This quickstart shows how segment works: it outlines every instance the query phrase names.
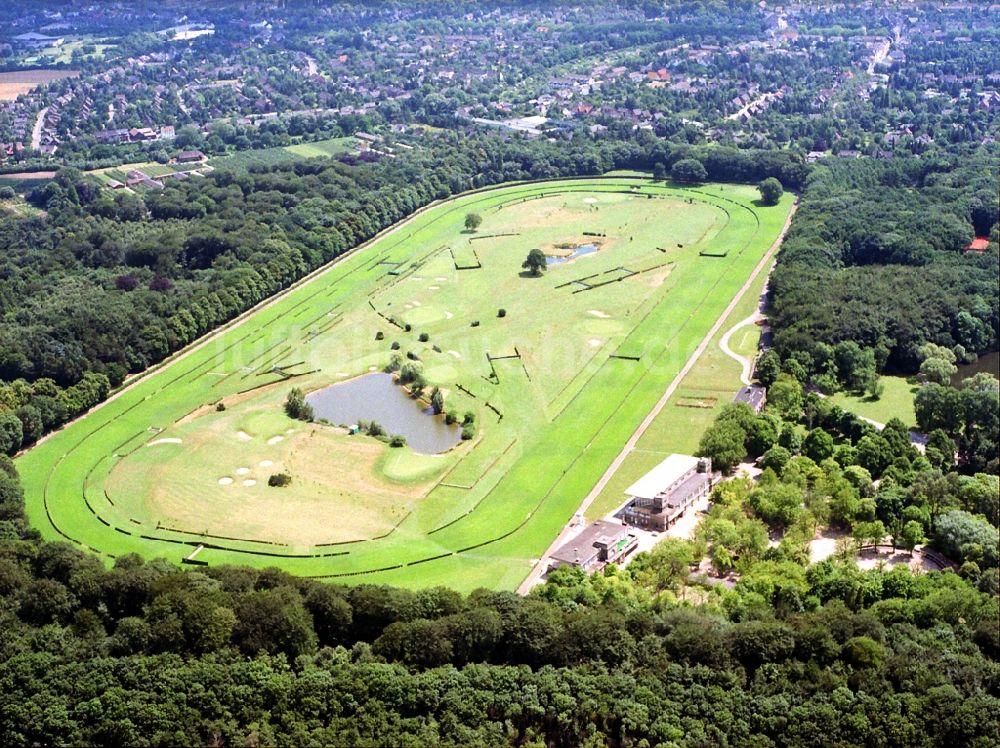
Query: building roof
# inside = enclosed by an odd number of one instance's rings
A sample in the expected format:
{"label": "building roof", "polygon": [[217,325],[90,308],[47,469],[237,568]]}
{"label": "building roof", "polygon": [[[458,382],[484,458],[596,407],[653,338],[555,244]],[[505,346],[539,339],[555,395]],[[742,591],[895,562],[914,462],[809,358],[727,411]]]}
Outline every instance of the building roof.
{"label": "building roof", "polygon": [[734,402],[742,402],[747,404],[756,409],[762,407],[766,394],[766,389],[758,384],[741,387],[734,399]]}
{"label": "building roof", "polygon": [[967,249],[971,251],[984,252],[988,247],[989,241],[988,237],[975,237]]}
{"label": "building roof", "polygon": [[609,547],[619,536],[628,532],[626,526],[601,520],[592,523],[577,536],[573,538],[551,554],[550,559],[569,564],[583,563],[598,553],[597,542]]}
{"label": "building roof", "polygon": [[625,494],[637,498],[653,499],[672,485],[687,472],[698,467],[698,458],[692,456],[680,454],[672,454],[626,489]]}

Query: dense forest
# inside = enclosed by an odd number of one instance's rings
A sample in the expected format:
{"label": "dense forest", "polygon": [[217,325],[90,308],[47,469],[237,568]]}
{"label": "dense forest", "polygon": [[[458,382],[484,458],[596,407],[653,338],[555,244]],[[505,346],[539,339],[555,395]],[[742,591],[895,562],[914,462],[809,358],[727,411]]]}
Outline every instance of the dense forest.
{"label": "dense forest", "polygon": [[658,143],[651,138],[555,143],[450,136],[399,158],[364,162],[353,156],[216,170],[208,178],[175,183],[144,195],[99,189],[78,170],[67,168],[28,196],[46,215],[28,219],[0,218],[0,422],[0,451],[10,453],[99,402],[130,373],[140,372],[426,204],[462,191],[516,180],[600,174],[611,169],[662,169],[682,159],[702,158],[708,179],[752,182],[774,176],[793,186],[805,178],[801,156],[752,150],[704,149]]}
{"label": "dense forest", "polygon": [[[667,541],[626,569],[589,578],[578,570],[561,570],[528,597],[482,589],[465,597],[446,589],[407,590],[369,586],[346,588],[293,577],[277,570],[213,567],[184,572],[167,562],[123,555],[109,570],[96,558],[64,543],[42,543],[24,523],[17,474],[5,456],[0,464],[0,739],[7,747],[46,744],[157,745],[454,745],[617,746],[666,745],[993,745],[1000,726],[996,568],[974,579],[947,572],[913,576],[905,569],[861,572],[851,562],[832,559],[805,569],[776,552],[745,547],[742,578],[732,587],[708,584],[688,572],[696,545],[719,540],[727,517],[718,517],[705,541]],[[716,512],[733,511],[732,499],[720,495]]]}
{"label": "dense forest", "polygon": [[[809,375],[827,374],[822,348],[849,341],[874,353],[877,370],[914,373],[922,360],[918,350],[927,342],[953,349],[960,360],[974,360],[977,353],[996,350],[1000,323],[1000,295],[998,291],[997,217],[998,211],[997,153],[991,147],[968,151],[960,149],[931,158],[896,158],[889,161],[829,160],[814,168],[806,184],[800,209],[783,245],[771,285],[770,312],[776,330],[775,345],[782,358],[798,357]],[[993,248],[981,254],[965,252],[974,236],[991,236]]]}

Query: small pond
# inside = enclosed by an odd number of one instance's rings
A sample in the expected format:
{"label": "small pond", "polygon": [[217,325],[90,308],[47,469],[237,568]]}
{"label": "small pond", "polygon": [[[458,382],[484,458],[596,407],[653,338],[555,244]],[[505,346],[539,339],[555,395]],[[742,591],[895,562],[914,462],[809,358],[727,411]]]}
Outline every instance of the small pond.
{"label": "small pond", "polygon": [[388,434],[405,436],[408,446],[418,453],[435,454],[447,451],[461,440],[461,427],[457,425],[446,425],[442,416],[434,416],[430,408],[423,408],[420,402],[411,399],[403,388],[395,384],[392,374],[372,373],[310,393],[305,398],[313,408],[316,419],[325,419],[335,424],[353,425],[361,421],[374,421],[380,424]]}
{"label": "small pond", "polygon": [[571,254],[563,256],[546,255],[546,261],[547,265],[553,265],[562,264],[578,257],[594,253],[598,251],[600,247],[596,244],[585,244],[575,248]]}
{"label": "small pond", "polygon": [[981,355],[974,363],[966,365],[962,365],[958,367],[958,371],[951,377],[951,384],[959,387],[962,381],[973,376],[978,373],[983,372],[987,372],[996,378],[1000,380],[1000,352],[992,352]]}

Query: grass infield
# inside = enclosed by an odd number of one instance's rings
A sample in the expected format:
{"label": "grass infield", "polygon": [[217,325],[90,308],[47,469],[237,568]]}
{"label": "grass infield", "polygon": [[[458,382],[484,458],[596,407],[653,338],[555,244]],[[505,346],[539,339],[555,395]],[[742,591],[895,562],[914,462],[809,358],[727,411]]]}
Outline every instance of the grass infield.
{"label": "grass infield", "polygon": [[[716,185],[687,189],[622,176],[513,185],[462,195],[419,213],[219,334],[128,387],[115,398],[57,433],[16,460],[25,484],[29,518],[46,538],[71,540],[109,559],[130,551],[180,562],[201,544],[198,562],[277,566],[295,574],[354,583],[513,589],[566,522],[776,238],[792,203],[790,195],[776,208],[760,208],[752,187]],[[428,381],[445,391],[447,408],[477,413],[477,436],[444,455],[422,455],[328,426],[291,421],[279,407],[291,386],[314,389],[385,366],[393,341],[421,358]],[[601,249],[529,277],[520,266],[530,248],[582,242],[591,233],[601,234]],[[706,365],[690,372],[683,394],[727,399],[712,367],[736,363],[706,351]],[[675,418],[699,426],[715,409],[666,408],[645,439],[660,450]],[[269,489],[266,479],[276,471],[292,474],[291,487]],[[484,221],[475,235],[463,231],[466,212],[480,213]],[[458,271],[455,259],[474,256],[482,268]],[[701,252],[721,245],[726,257],[704,257]],[[726,368],[722,388],[738,387]],[[599,285],[581,281],[595,276],[615,279]]]}

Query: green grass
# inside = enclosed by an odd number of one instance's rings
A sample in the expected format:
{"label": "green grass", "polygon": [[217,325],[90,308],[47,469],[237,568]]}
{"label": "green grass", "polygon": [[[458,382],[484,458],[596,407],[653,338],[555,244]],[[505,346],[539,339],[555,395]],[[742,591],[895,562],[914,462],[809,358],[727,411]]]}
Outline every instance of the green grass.
{"label": "green grass", "polygon": [[352,150],[357,141],[349,136],[341,138],[335,138],[319,141],[287,146],[285,150],[299,157],[311,158],[320,157],[331,157]]}
{"label": "green grass", "polygon": [[916,423],[913,400],[917,387],[916,382],[903,377],[893,376],[881,376],[880,381],[884,388],[882,396],[877,400],[871,400],[864,395],[860,396],[841,392],[830,397],[831,402],[859,416],[873,420],[883,424],[895,417],[899,418],[907,426],[914,427]]}
{"label": "green grass", "polygon": [[[777,208],[757,209],[754,188],[714,185],[694,191],[620,177],[535,183],[469,193],[421,213],[204,344],[189,356],[163,366],[18,459],[31,520],[45,537],[70,539],[109,558],[131,551],[178,561],[206,541],[199,561],[281,567],[293,573],[342,581],[514,589],[561,528],[690,355],[777,235],[791,204],[790,196]],[[442,456],[428,457],[325,427],[288,420],[279,405],[292,383],[309,391],[386,364],[392,339],[421,354],[429,381],[447,392],[447,407],[477,413],[477,438]],[[639,446],[651,455],[691,446],[712,412],[668,406]],[[529,248],[579,239],[587,231],[607,234],[602,251],[550,269],[539,278],[522,278],[520,265]],[[732,397],[736,363],[712,347],[681,390],[719,389],[719,404]],[[586,291],[562,284],[586,276],[621,278],[620,266],[642,273]],[[449,250],[473,247],[484,268],[456,271]],[[478,235],[514,233],[470,242],[461,225],[470,210],[484,216]],[[286,467],[294,482],[286,489],[267,489],[267,473]],[[312,372],[289,383],[278,383],[270,368],[300,363],[293,371]],[[516,348],[523,358],[494,364],[499,380],[491,380],[486,354],[507,356]],[[702,258],[697,252],[718,241],[731,249],[725,258]],[[414,327],[406,334],[375,313],[379,311]],[[637,361],[611,358],[616,352],[638,357]],[[212,405],[221,399],[228,405],[221,414]],[[416,341],[426,330],[432,342]]]}
{"label": "green grass", "polygon": [[212,165],[217,168],[233,168],[240,169],[252,164],[264,164],[268,165],[306,158],[332,157],[350,151],[357,141],[353,138],[334,138],[312,142],[307,142],[291,145],[241,151],[211,159]]}

